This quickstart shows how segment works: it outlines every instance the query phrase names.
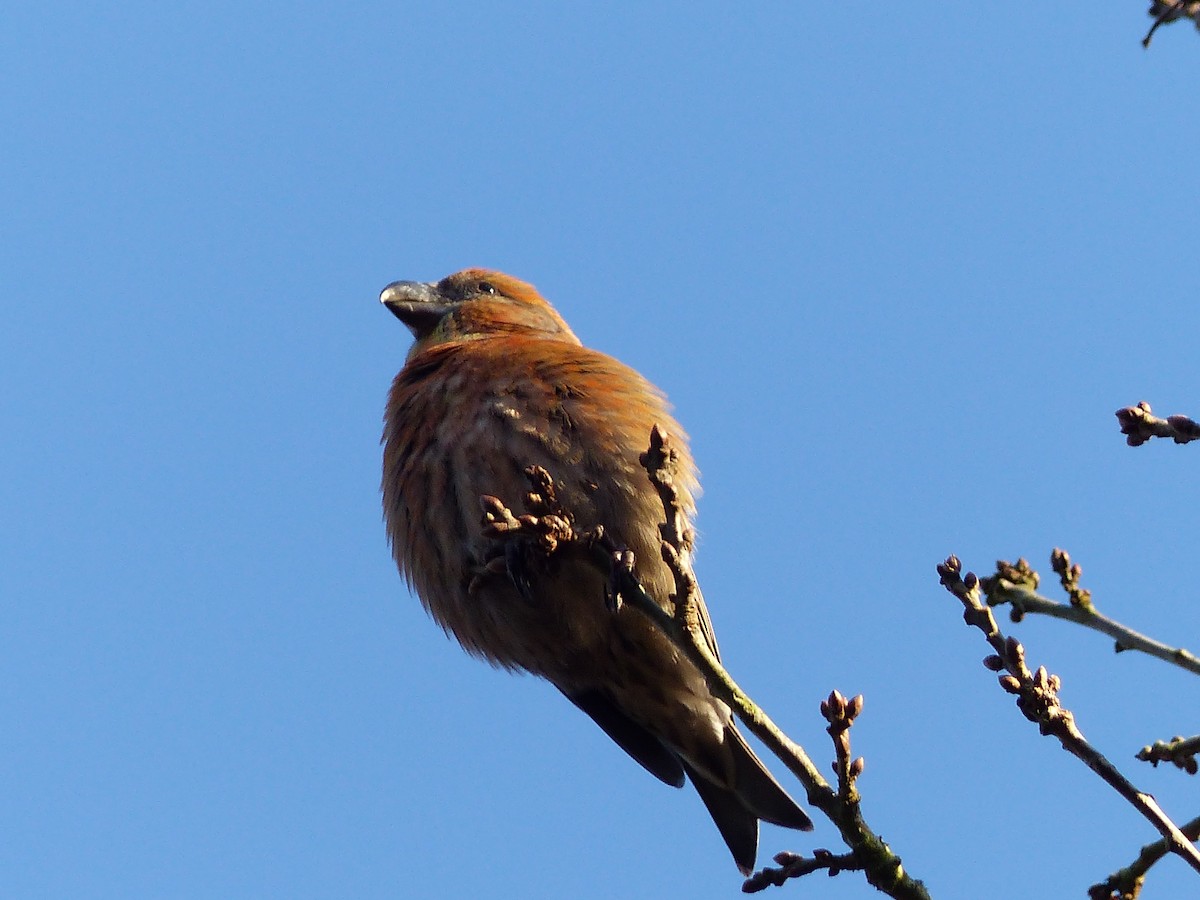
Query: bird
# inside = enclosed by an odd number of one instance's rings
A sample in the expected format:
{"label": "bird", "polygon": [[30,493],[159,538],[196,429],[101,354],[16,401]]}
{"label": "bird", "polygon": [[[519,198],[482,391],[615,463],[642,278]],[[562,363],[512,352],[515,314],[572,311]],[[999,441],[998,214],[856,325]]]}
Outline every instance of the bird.
{"label": "bird", "polygon": [[[807,832],[813,822],[761,762],[736,726],[729,706],[713,694],[701,672],[648,617],[631,605],[605,602],[611,575],[589,553],[568,551],[551,566],[493,566],[497,543],[484,535],[481,497],[498,497],[513,505],[530,490],[526,470],[539,465],[553,479],[559,504],[582,530],[602,526],[611,540],[633,553],[634,573],[655,603],[672,610],[673,577],[661,555],[662,504],[639,461],[655,424],[670,435],[681,462],[676,480],[681,508],[691,523],[700,484],[684,430],[673,418],[664,393],[616,358],[584,346],[559,313],[531,284],[492,269],[468,268],[434,282],[396,281],[383,288],[379,301],[410,330],[413,343],[388,393],[383,430],[382,504],[387,535],[400,573],[430,616],[469,653],[505,670],[529,672],[548,681],[648,772],[672,787],[694,786],[744,876],[755,867],[760,820]],[[703,597],[697,597],[698,619],[709,649],[720,657]]]}

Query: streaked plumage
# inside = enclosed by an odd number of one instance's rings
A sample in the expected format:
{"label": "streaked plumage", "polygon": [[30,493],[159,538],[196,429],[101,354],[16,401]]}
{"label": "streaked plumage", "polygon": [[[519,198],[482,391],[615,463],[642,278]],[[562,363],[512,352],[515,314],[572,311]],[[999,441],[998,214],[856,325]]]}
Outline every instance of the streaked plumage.
{"label": "streaked plumage", "polygon": [[[550,681],[644,767],[666,783],[682,787],[685,773],[697,788],[743,872],[754,866],[759,819],[808,830],[812,823],[770,775],[736,730],[729,708],[711,694],[700,672],[642,615],[629,606],[613,614],[604,603],[607,574],[581,554],[564,553],[520,590],[511,578],[498,574],[471,586],[495,546],[481,532],[480,495],[494,495],[515,508],[528,490],[525,467],[540,465],[556,480],[559,501],[584,529],[602,523],[613,539],[635,553],[637,574],[651,595],[666,608],[673,581],[659,551],[660,503],[638,461],[655,422],[670,433],[682,457],[679,487],[689,517],[699,485],[682,428],[671,417],[663,394],[633,370],[605,354],[584,348],[563,320],[532,286],[501,273],[471,268],[432,284],[400,281],[386,287],[380,298],[417,339],[389,394],[384,428],[383,502],[388,533],[399,569],[434,619],[469,652],[503,668],[529,671]],[[707,615],[701,600],[701,616],[715,652]]]}

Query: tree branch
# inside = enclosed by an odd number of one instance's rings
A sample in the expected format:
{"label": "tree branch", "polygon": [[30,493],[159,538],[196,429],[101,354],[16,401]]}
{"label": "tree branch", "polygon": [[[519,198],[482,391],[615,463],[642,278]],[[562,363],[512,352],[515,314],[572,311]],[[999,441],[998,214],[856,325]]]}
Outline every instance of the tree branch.
{"label": "tree branch", "polygon": [[667,437],[656,425],[642,463],[664,506],[662,554],[672,573],[675,585],[670,612],[648,595],[635,576],[633,554],[612,542],[601,525],[587,532],[575,528],[570,511],[559,507],[550,475],[536,466],[525,470],[533,489],[524,499],[528,514],[515,516],[499,497],[480,497],[484,515],[483,534],[497,543],[496,551],[475,578],[513,577],[512,560],[529,551],[547,558],[566,545],[584,549],[609,573],[607,604],[615,611],[627,603],[652,620],[704,675],[714,695],[724,701],[769,750],[795,774],[805,788],[809,804],[825,813],[852,852],[839,858],[821,849],[814,853],[820,864],[796,864],[802,858],[792,854],[775,857],[792,873],[781,880],[768,869],[746,881],[742,890],[758,890],[814,870],[862,870],[871,885],[897,900],[930,900],[925,886],[905,871],[900,859],[867,824],[862,816],[856,782],[864,767],[863,759],[851,759],[848,729],[864,705],[861,696],[848,701],[835,691],[820,705],[836,749],[837,791],[828,784],[802,747],[790,739],[736,683],[710,649],[702,619],[695,576],[689,564],[693,539],[674,484],[678,458]]}
{"label": "tree branch", "polygon": [[[1142,847],[1137,859],[1128,866],[1111,874],[1105,881],[1089,887],[1088,894],[1089,900],[1135,900],[1139,895],[1148,871],[1170,851],[1166,839],[1161,839]],[[1200,840],[1200,816],[1182,825],[1180,830],[1189,841]]]}
{"label": "tree branch", "polygon": [[888,845],[871,830],[862,817],[856,790],[845,796],[833,791],[800,745],[789,739],[737,684],[711,652],[694,616],[696,582],[690,567],[690,535],[678,523],[685,522],[674,485],[674,469],[678,461],[667,436],[657,426],[652,430],[649,449],[641,461],[663,504],[665,517],[663,555],[675,578],[675,615],[666,614],[636,583],[631,570],[627,570],[629,593],[637,599],[637,607],[656,621],[705,676],[715,694],[730,705],[749,729],[797,776],[806,789],[808,802],[823,812],[837,828],[859,862],[870,884],[894,898],[929,898],[922,882],[912,879]]}
{"label": "tree branch", "polygon": [[1161,833],[1168,851],[1175,853],[1200,874],[1200,852],[1161,809],[1150,794],[1140,791],[1088,742],[1075,724],[1074,715],[1060,704],[1057,695],[1062,683],[1058,676],[1049,674],[1043,665],[1034,673],[1026,666],[1024,647],[1014,638],[1004,636],[998,628],[990,607],[983,601],[979,579],[972,572],[960,578],[961,562],[952,556],[937,567],[942,585],[963,603],[965,622],[981,630],[996,653],[984,659],[984,666],[995,672],[1005,672],[998,678],[1002,689],[1017,696],[1017,705],[1026,718],[1038,724],[1040,733],[1058,738],[1063,748],[1079,759],[1123,797]]}
{"label": "tree branch", "polygon": [[1197,762],[1196,755],[1200,750],[1200,735],[1187,738],[1177,736],[1168,741],[1157,741],[1152,745],[1143,747],[1134,757],[1140,760],[1149,762],[1156,767],[1159,761],[1167,761],[1191,775],[1195,775],[1200,767]]}
{"label": "tree branch", "polygon": [[1012,606],[1011,618],[1015,623],[1030,613],[1045,615],[1079,624],[1107,635],[1115,640],[1117,653],[1134,649],[1173,664],[1194,674],[1200,674],[1200,659],[1186,649],[1171,646],[1151,638],[1099,613],[1092,602],[1091,593],[1079,587],[1080,566],[1071,564],[1069,555],[1065,551],[1055,548],[1050,561],[1072,601],[1068,604],[1061,603],[1036,593],[1040,577],[1023,558],[1012,564],[1002,560],[997,562],[996,574],[979,580],[988,604],[993,607],[1008,603]]}
{"label": "tree branch", "polygon": [[[1152,0],[1152,4],[1148,11],[1148,15],[1154,17],[1155,21],[1142,41],[1143,48],[1148,48],[1157,29],[1163,25],[1184,18],[1197,19],[1197,14],[1200,10],[1200,0]],[[1200,27],[1200,21],[1197,21],[1197,27]]]}
{"label": "tree branch", "polygon": [[[1119,423],[1121,432],[1127,436],[1127,443],[1131,446],[1140,446],[1154,437],[1173,439],[1175,443],[1181,444],[1200,439],[1200,425],[1191,418],[1181,415],[1173,415],[1164,419],[1154,416],[1148,403],[1141,401],[1136,406],[1122,408],[1115,413]],[[1195,0],[1197,7],[1200,8],[1200,0]]]}
{"label": "tree branch", "polygon": [[779,887],[789,880],[824,870],[831,876],[838,875],[841,871],[862,870],[863,865],[854,853],[839,855],[835,855],[826,850],[816,850],[811,858],[785,851],[776,854],[773,858],[780,868],[764,868],[750,877],[743,885],[743,893],[755,893],[772,886]]}

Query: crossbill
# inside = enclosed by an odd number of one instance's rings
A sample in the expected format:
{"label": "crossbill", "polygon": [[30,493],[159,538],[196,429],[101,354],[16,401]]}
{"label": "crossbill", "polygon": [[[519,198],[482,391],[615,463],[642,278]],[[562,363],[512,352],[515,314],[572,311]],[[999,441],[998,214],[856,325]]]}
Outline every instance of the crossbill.
{"label": "crossbill", "polygon": [[[681,458],[677,484],[684,513],[692,518],[699,481],[682,429],[671,417],[664,395],[637,372],[605,354],[584,347],[555,309],[529,284],[495,271],[468,268],[434,283],[396,281],[382,290],[380,301],[409,328],[415,341],[390,390],[384,419],[382,495],[387,532],[398,568],[431,616],[470,653],[506,670],[524,670],[548,680],[650,773],[675,788],[691,780],[743,873],[755,866],[759,820],[808,831],[813,823],[764,767],[736,727],[728,705],[713,696],[702,674],[645,615],[627,604],[614,611],[604,598],[610,575],[582,550],[540,570],[480,577],[496,554],[495,541],[483,535],[480,496],[491,495],[514,505],[529,489],[525,470],[540,465],[556,482],[559,506],[571,512],[579,529],[602,525],[613,541],[634,553],[635,573],[653,600],[670,610],[674,580],[660,553],[662,505],[638,460],[656,423],[670,434]],[[718,650],[703,599],[698,600],[699,621],[711,650]]]}

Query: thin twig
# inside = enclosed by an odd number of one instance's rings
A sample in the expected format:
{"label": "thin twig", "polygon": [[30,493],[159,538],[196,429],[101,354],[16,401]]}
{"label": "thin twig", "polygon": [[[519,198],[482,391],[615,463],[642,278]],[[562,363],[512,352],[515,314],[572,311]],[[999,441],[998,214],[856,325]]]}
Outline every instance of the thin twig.
{"label": "thin twig", "polygon": [[1093,604],[1090,592],[1078,588],[1078,566],[1071,566],[1069,555],[1057,548],[1052,555],[1052,564],[1057,570],[1065,564],[1066,574],[1060,573],[1066,590],[1072,599],[1072,603],[1060,603],[1036,592],[1039,576],[1024,559],[1019,559],[1015,565],[1002,560],[998,562],[996,574],[979,580],[989,605],[994,607],[1007,603],[1011,604],[1013,621],[1019,621],[1026,613],[1041,614],[1079,624],[1100,632],[1114,639],[1116,652],[1132,650],[1141,652],[1173,664],[1194,674],[1200,674],[1200,659],[1187,649],[1170,646],[1138,632],[1098,612]]}
{"label": "thin twig", "polygon": [[[851,758],[850,728],[864,707],[864,698],[860,694],[849,700],[835,689],[820,705],[821,714],[829,724],[827,730],[834,744],[836,758],[834,766],[838,781],[838,797],[841,802],[856,809],[860,799],[856,784],[865,767],[863,757]],[[743,884],[743,893],[755,893],[772,886],[781,886],[788,880],[801,877],[824,869],[831,877],[845,870],[865,870],[867,865],[861,854],[853,850],[849,853],[836,856],[826,849],[817,849],[811,859],[787,851],[776,854],[773,858],[780,868],[766,867],[750,876]]]}
{"label": "thin twig", "polygon": [[1079,759],[1122,796],[1162,834],[1169,851],[1177,854],[1200,873],[1200,852],[1163,811],[1151,795],[1140,791],[1088,742],[1075,724],[1074,715],[1060,704],[1057,696],[1061,683],[1058,676],[1049,674],[1043,665],[1034,673],[1026,666],[1024,649],[1019,641],[1000,632],[990,607],[984,602],[979,580],[972,572],[961,578],[961,562],[952,556],[937,567],[941,584],[964,605],[964,620],[982,631],[996,653],[984,659],[985,666],[993,671],[1005,672],[999,679],[1002,689],[1017,696],[1017,706],[1027,718],[1037,723],[1042,734],[1056,737],[1064,749]]}
{"label": "thin twig", "polygon": [[838,783],[838,796],[843,803],[856,804],[861,801],[856,785],[857,780],[864,770],[865,762],[862,757],[852,758],[850,735],[850,728],[863,709],[865,701],[863,695],[859,694],[848,700],[835,689],[820,706],[821,713],[828,723],[827,731],[833,741],[835,749],[835,760],[834,767]]}
{"label": "thin twig", "polygon": [[[1132,900],[1139,895],[1146,876],[1151,867],[1166,855],[1169,851],[1168,843],[1164,838],[1141,847],[1138,857],[1128,866],[1111,874],[1105,881],[1089,887],[1088,894],[1089,900]],[[1180,826],[1180,831],[1190,841],[1200,840],[1200,816]]]}
{"label": "thin twig", "polygon": [[1200,734],[1187,738],[1177,736],[1168,741],[1155,741],[1154,744],[1143,747],[1134,757],[1140,760],[1149,761],[1155,768],[1160,761],[1170,762],[1180,769],[1194,776],[1200,768],[1195,756],[1200,750]]}
{"label": "thin twig", "polygon": [[822,776],[802,747],[786,736],[729,675],[710,648],[690,556],[692,538],[673,482],[678,458],[665,434],[655,427],[643,463],[665,509],[662,552],[675,581],[674,611],[667,611],[648,595],[635,575],[633,554],[615,544],[601,526],[585,531],[576,528],[570,512],[558,506],[552,480],[544,470],[532,467],[526,471],[533,489],[524,499],[528,514],[515,516],[498,497],[480,497],[484,515],[483,535],[497,543],[493,553],[475,577],[481,582],[496,577],[520,578],[525,569],[540,562],[523,558],[528,549],[542,555],[542,563],[566,544],[587,550],[610,575],[607,602],[614,611],[627,604],[650,618],[701,671],[714,695],[729,705],[750,730],[797,776],[806,789],[808,802],[830,818],[851,850],[850,854],[816,866],[827,870],[862,869],[869,883],[897,900],[930,900],[924,885],[907,874],[899,858],[867,825],[861,814],[855,781],[863,769],[862,759],[850,759],[848,727],[862,708],[861,696],[848,701],[836,692],[821,705],[837,748],[839,788],[836,792]]}
{"label": "thin twig", "polygon": [[766,867],[752,875],[743,885],[743,893],[755,893],[772,886],[779,887],[789,880],[824,870],[831,876],[838,875],[841,871],[862,870],[863,864],[854,853],[835,855],[828,850],[815,850],[813,857],[809,858],[786,851],[775,854],[773,860],[778,864],[778,868]]}
{"label": "thin twig", "polygon": [[[1172,439],[1176,443],[1181,444],[1200,439],[1200,424],[1185,415],[1173,415],[1164,419],[1154,416],[1148,403],[1141,401],[1136,406],[1122,408],[1115,413],[1119,423],[1121,432],[1127,436],[1127,443],[1131,446],[1140,446],[1155,437]],[[1200,8],[1200,0],[1196,4]]]}
{"label": "thin twig", "polygon": [[[828,816],[861,864],[869,883],[894,898],[929,898],[923,883],[910,877],[890,847],[870,829],[862,816],[856,796],[848,800],[835,794],[803,749],[784,734],[749,696],[745,694],[716,658],[694,616],[668,615],[638,587],[637,606],[659,623],[704,675],[714,693],[731,706],[742,721],[797,777],[805,787],[809,802]],[[643,455],[642,462],[663,503],[667,534],[673,523],[681,521],[682,511],[674,484],[674,468],[677,458],[670,446],[669,438],[656,425],[652,430],[649,451]],[[689,547],[686,541],[676,548],[664,540],[663,557],[672,570],[676,588],[674,603],[695,604],[695,575],[684,565]],[[623,588],[623,597],[635,596],[630,585],[629,595]],[[679,628],[682,617],[691,627]]]}
{"label": "thin twig", "polygon": [[[1196,0],[1174,0],[1174,2],[1168,3],[1161,0],[1154,0],[1147,14],[1155,17],[1155,21],[1142,41],[1143,48],[1148,48],[1155,33],[1159,27],[1166,23],[1174,21],[1182,17],[1195,17],[1200,5]],[[1190,5],[1191,10],[1184,10]]]}

